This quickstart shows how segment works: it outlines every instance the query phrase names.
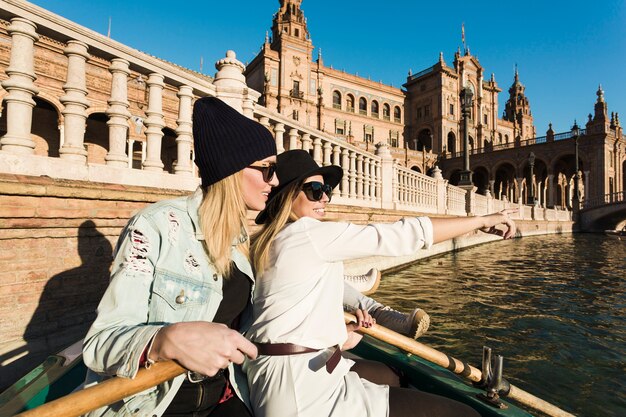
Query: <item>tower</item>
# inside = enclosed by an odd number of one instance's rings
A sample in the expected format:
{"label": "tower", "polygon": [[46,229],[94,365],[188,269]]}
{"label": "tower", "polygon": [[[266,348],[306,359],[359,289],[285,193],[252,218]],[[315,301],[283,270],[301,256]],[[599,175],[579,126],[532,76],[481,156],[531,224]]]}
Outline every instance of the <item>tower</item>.
{"label": "tower", "polygon": [[515,77],[512,85],[509,89],[509,98],[506,103],[504,112],[503,119],[513,123],[515,138],[519,138],[519,140],[524,140],[534,138],[536,134],[531,111],[529,101],[525,94],[525,86],[520,82],[518,69],[516,65],[515,72]]}
{"label": "tower", "polygon": [[267,37],[261,51],[249,65],[245,72],[247,80],[249,86],[262,93],[261,102],[268,108],[309,125],[315,124],[315,119],[318,85],[316,67],[312,60],[312,52],[314,48],[307,28],[307,22],[301,7],[302,0],[280,0],[280,7],[273,17],[271,32],[271,38]]}

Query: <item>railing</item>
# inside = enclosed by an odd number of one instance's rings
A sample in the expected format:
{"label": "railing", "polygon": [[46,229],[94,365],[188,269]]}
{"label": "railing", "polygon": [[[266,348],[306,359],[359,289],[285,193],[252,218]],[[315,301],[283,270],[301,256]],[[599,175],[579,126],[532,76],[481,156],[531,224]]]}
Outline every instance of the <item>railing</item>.
{"label": "railing", "polygon": [[489,202],[490,198],[480,194],[476,194],[475,197],[475,204],[473,213],[476,215],[482,215],[489,214]]}
{"label": "railing", "polygon": [[[504,150],[538,144],[542,144],[547,143],[547,136],[542,136],[521,141],[517,144],[515,140],[505,143],[495,145],[491,144],[480,148],[473,147],[470,151],[470,155],[475,155],[484,153]],[[554,141],[559,141],[569,139],[573,139],[573,135],[571,131],[567,131],[554,135]],[[448,158],[464,157],[464,152],[462,151],[448,154]],[[581,129],[579,135],[583,137],[586,133],[586,129]]]}
{"label": "railing", "polygon": [[454,186],[448,184],[446,188],[446,214],[453,215],[458,215],[463,216],[467,215],[466,208],[466,195],[467,191]]}
{"label": "railing", "polygon": [[626,191],[622,191],[620,192],[610,193],[597,197],[590,198],[586,198],[583,202],[583,207],[586,209],[593,208],[605,205],[617,203],[621,203],[626,201]]}
{"label": "railing", "polygon": [[304,92],[300,90],[296,90],[292,89],[289,94],[290,96],[290,97],[294,98],[303,99],[304,97]]}
{"label": "railing", "polygon": [[397,178],[396,198],[398,203],[398,208],[405,209],[413,209],[427,213],[437,213],[437,181],[433,178],[421,174],[396,164],[395,166]]}

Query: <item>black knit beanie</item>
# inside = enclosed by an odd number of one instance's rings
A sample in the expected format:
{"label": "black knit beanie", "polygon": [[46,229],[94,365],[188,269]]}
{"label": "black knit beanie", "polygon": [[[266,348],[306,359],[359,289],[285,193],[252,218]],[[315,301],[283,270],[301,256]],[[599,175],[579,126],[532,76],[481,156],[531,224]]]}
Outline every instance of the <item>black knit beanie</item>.
{"label": "black knit beanie", "polygon": [[277,154],[275,140],[267,128],[255,121],[243,115],[219,99],[212,97],[205,97],[196,101],[193,110],[193,131],[195,155],[195,162],[199,169],[203,187],[213,184],[243,169],[252,163]]}

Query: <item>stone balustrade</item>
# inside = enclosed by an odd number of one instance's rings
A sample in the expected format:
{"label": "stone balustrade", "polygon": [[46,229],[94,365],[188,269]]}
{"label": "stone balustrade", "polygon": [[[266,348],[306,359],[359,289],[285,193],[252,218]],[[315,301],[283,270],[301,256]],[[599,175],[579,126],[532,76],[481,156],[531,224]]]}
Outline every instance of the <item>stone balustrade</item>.
{"label": "stone balustrade", "polygon": [[[214,78],[191,71],[142,53],[26,2],[7,0],[0,10],[0,35],[11,46],[9,66],[5,68],[0,98],[5,102],[6,132],[0,140],[0,173],[40,176],[63,179],[186,190],[194,190],[200,182],[193,162],[192,107],[194,99],[205,96],[216,96],[246,115],[257,120],[273,133],[279,153],[292,149],[307,149],[320,165],[336,164],[342,167],[345,175],[334,191],[332,202],[343,205],[445,215],[479,215],[499,210],[509,204],[450,185],[437,168],[432,177],[407,169],[394,158],[386,144],[378,143],[373,153],[328,134],[303,125],[294,120],[256,104],[261,94],[247,87],[243,73],[245,67],[231,50],[216,65],[217,72]],[[59,148],[42,155],[37,149],[32,130],[37,100],[45,100],[57,113],[59,128],[51,131],[60,136],[57,145],[45,138],[39,139]],[[65,71],[62,95],[45,81],[50,75],[38,62],[56,50],[66,64],[55,69]],[[101,147],[106,153],[100,163],[91,161],[86,141],[98,133],[89,126],[99,121],[106,132]],[[520,206],[519,218],[533,218],[533,208]],[[88,119],[95,114],[100,114],[100,119]],[[98,72],[100,79],[93,79]]]}

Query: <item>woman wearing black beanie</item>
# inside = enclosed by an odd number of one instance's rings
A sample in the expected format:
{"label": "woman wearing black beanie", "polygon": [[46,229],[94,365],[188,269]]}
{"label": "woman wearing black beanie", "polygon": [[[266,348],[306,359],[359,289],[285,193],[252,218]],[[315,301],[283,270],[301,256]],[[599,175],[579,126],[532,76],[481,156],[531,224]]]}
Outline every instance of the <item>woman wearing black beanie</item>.
{"label": "woman wearing black beanie", "polygon": [[182,376],[90,414],[100,416],[148,415],[153,416],[248,416],[246,378],[234,364],[241,364],[245,356],[256,358],[257,348],[239,333],[247,324],[254,279],[248,256],[247,210],[262,210],[273,186],[278,184],[275,172],[276,145],[273,137],[265,127],[246,117],[216,98],[201,98],[194,104],[193,127],[196,163],[202,180],[202,186],[191,196],[156,203],[142,210],[131,219],[119,238],[111,273],[111,282],[100,303],[97,317],[86,337],[84,345],[84,360],[89,369],[86,384],[96,383],[111,376],[133,378],[141,366],[149,367],[158,360],[175,360],[190,371],[186,377]]}

